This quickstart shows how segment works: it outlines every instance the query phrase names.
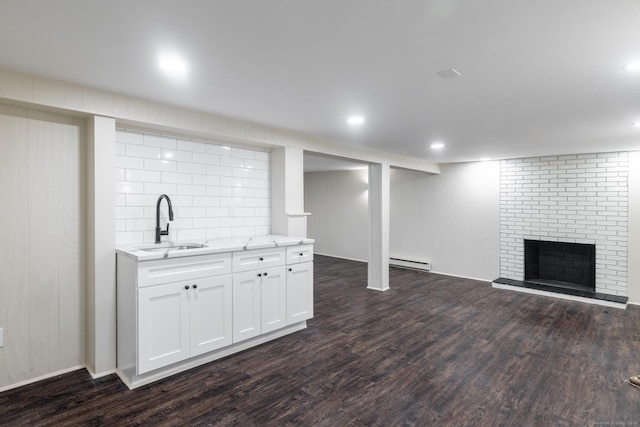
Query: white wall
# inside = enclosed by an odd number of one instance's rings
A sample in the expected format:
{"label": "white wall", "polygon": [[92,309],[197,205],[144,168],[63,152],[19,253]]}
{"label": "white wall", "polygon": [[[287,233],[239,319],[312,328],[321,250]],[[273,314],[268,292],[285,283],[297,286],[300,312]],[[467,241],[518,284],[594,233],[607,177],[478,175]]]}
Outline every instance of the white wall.
{"label": "white wall", "polygon": [[2,233],[0,248],[0,327],[4,327],[4,347],[0,349],[0,389],[84,366],[84,278],[85,268],[84,247],[85,231],[83,218],[84,206],[84,128],[81,120],[17,108],[0,106],[0,198],[2,205],[0,212],[0,226]]}
{"label": "white wall", "polygon": [[[269,151],[161,136],[120,130],[116,134],[116,243],[151,243],[155,242],[156,203],[160,194],[167,194],[171,198],[175,220],[170,223],[169,235],[162,240],[207,240],[222,237],[257,235],[269,234]],[[161,227],[165,230],[168,219],[167,205],[164,200],[161,205]]]}
{"label": "white wall", "polygon": [[640,151],[628,153],[629,168],[628,185],[628,195],[629,199],[628,210],[628,271],[627,285],[629,302],[640,304]]}
{"label": "white wall", "polygon": [[499,271],[499,182],[500,173],[499,162],[484,162],[441,165],[440,176],[393,169],[391,181],[391,212],[390,257],[431,261],[433,272],[490,280],[497,279]]}
{"label": "white wall", "polygon": [[307,236],[316,240],[314,247],[316,253],[363,261],[368,260],[369,243],[368,236],[368,170],[324,172],[312,172],[304,174],[304,205],[305,211],[311,213],[307,220]]}

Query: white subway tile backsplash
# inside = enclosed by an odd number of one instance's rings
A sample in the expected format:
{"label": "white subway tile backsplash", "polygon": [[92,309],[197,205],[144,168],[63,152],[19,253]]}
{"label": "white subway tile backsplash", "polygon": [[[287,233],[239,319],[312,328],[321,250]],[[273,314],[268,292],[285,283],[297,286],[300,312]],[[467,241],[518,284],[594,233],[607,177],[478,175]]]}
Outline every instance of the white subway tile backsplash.
{"label": "white subway tile backsplash", "polygon": [[176,144],[176,149],[193,153],[206,153],[207,149],[206,148],[207,144],[201,142],[197,142],[177,139]]}
{"label": "white subway tile backsplash", "polygon": [[233,175],[234,177],[247,178],[255,178],[255,170],[246,168],[234,168],[233,171]]}
{"label": "white subway tile backsplash", "polygon": [[124,143],[116,142],[115,145],[115,154],[118,155],[122,156],[126,154],[126,146]]}
{"label": "white subway tile backsplash", "polygon": [[144,235],[142,232],[120,231],[116,233],[116,239],[118,244],[129,244],[140,243],[146,241],[151,241],[144,239]]}
{"label": "white subway tile backsplash", "polygon": [[502,277],[520,280],[524,279],[523,239],[534,239],[596,244],[596,291],[626,296],[627,290],[627,258],[628,166],[627,153],[599,153],[501,161],[501,181],[500,218],[501,226],[500,273]]}
{"label": "white subway tile backsplash", "polygon": [[176,166],[176,162],[171,161],[167,160],[151,159],[144,159],[144,170],[162,171],[171,172],[175,172],[177,168]]}
{"label": "white subway tile backsplash", "polygon": [[143,145],[156,147],[168,149],[176,149],[176,139],[160,136],[148,134],[144,134],[143,139]]}
{"label": "white subway tile backsplash", "polygon": [[221,186],[230,187],[242,187],[246,186],[246,181],[244,178],[228,177],[221,177],[220,180],[220,184]]}
{"label": "white subway tile backsplash", "polygon": [[270,158],[269,152],[263,151],[255,151],[254,154],[256,160],[259,160],[267,162],[267,164],[269,164]]}
{"label": "white subway tile backsplash", "polygon": [[192,184],[192,175],[184,173],[166,172],[162,172],[161,181],[165,183],[186,184]]}
{"label": "white subway tile backsplash", "polygon": [[231,188],[232,192],[231,196],[236,197],[256,197],[256,189],[235,187],[236,188]]}
{"label": "white subway tile backsplash", "polygon": [[162,149],[161,154],[162,159],[174,161],[179,162],[187,162],[191,163],[193,159],[193,153],[191,152],[179,150],[171,149]]}
{"label": "white subway tile backsplash", "polygon": [[126,194],[125,196],[126,202],[126,206],[155,206],[158,195],[134,194]]}
{"label": "white subway tile backsplash", "polygon": [[143,218],[144,211],[142,207],[116,207],[116,219],[126,219],[139,218]]}
{"label": "white subway tile backsplash", "polygon": [[119,143],[129,144],[142,145],[143,143],[143,133],[130,132],[118,130],[116,132],[116,141]]}
{"label": "white subway tile backsplash", "polygon": [[203,196],[207,194],[207,187],[203,185],[180,185],[180,183],[177,187],[177,193],[180,194],[192,196]]}
{"label": "white subway tile backsplash", "polygon": [[131,169],[126,169],[126,181],[147,182],[152,182],[159,183],[161,177],[160,172],[156,171],[146,170]]}
{"label": "white subway tile backsplash", "polygon": [[143,183],[137,182],[119,181],[115,181],[115,190],[116,194],[123,194],[138,193],[138,194],[143,192]]}
{"label": "white subway tile backsplash", "polygon": [[220,218],[229,216],[229,208],[227,207],[207,207],[207,217],[214,218]]}
{"label": "white subway tile backsplash", "polygon": [[214,154],[222,156],[227,156],[231,155],[232,148],[228,146],[223,145],[211,144],[207,144],[206,147],[206,152],[209,154]]}
{"label": "white subway tile backsplash", "polygon": [[176,194],[176,190],[177,188],[176,184],[162,183],[157,183],[147,182],[143,184],[144,193],[149,194],[155,194],[159,195],[164,194],[171,195]]}
{"label": "white subway tile backsplash", "polygon": [[142,158],[122,156],[115,156],[115,166],[120,168],[133,169],[143,169],[143,160]]}
{"label": "white subway tile backsplash", "polygon": [[224,156],[219,156],[219,164],[222,166],[226,166],[234,168],[243,168],[244,166],[244,159],[240,158]]}
{"label": "white subway tile backsplash", "polygon": [[228,187],[212,186],[208,186],[206,192],[207,196],[226,197],[231,197],[232,195],[232,188]]}
{"label": "white subway tile backsplash", "polygon": [[193,201],[194,205],[197,206],[209,207],[220,206],[220,198],[218,197],[202,196],[194,196]]}
{"label": "white subway tile backsplash", "polygon": [[233,176],[233,168],[228,166],[212,165],[207,165],[206,168],[206,172],[208,175],[219,176],[217,177],[224,176]]}
{"label": "white subway tile backsplash", "polygon": [[195,240],[207,240],[206,233],[206,229],[199,229],[191,228],[187,229],[177,230],[176,236],[176,240],[182,241]]}
{"label": "white subway tile backsplash", "polygon": [[210,165],[217,165],[219,164],[220,156],[216,155],[207,154],[201,153],[193,153],[193,161],[194,163],[198,163]]}
{"label": "white subway tile backsplash", "polygon": [[218,186],[220,183],[220,177],[213,175],[209,174],[209,175],[194,174],[192,177],[192,183],[197,185],[214,186]]}
{"label": "white subway tile backsplash", "polygon": [[[246,207],[231,207],[230,210],[231,216],[236,217],[242,217],[246,219],[254,216],[255,212],[254,208]],[[245,224],[246,226],[246,221]]]}
{"label": "white subway tile backsplash", "polygon": [[126,144],[126,156],[131,157],[137,157],[153,159],[161,159],[161,149],[156,147],[151,147],[139,145],[134,145]]}
{"label": "white subway tile backsplash", "polygon": [[177,164],[177,172],[181,173],[198,174],[207,175],[207,166],[203,164],[189,163],[179,161]]}
{"label": "white subway tile backsplash", "polygon": [[255,157],[255,151],[242,148],[232,148],[231,151],[231,155],[234,157],[244,159],[254,159]]}
{"label": "white subway tile backsplash", "polygon": [[215,228],[220,226],[220,220],[219,218],[211,217],[203,217],[201,218],[194,218],[193,220],[193,224],[194,228],[205,229]]}
{"label": "white subway tile backsplash", "polygon": [[[250,235],[257,229],[261,227],[240,227],[234,226],[236,227],[231,227],[232,233],[232,237],[239,237],[243,236]],[[259,233],[262,234],[267,234],[265,233]]]}
{"label": "white subway tile backsplash", "polygon": [[206,217],[206,207],[199,206],[195,207],[187,207],[182,206],[174,208],[174,214],[182,218],[201,218]]}
{"label": "white subway tile backsplash", "polygon": [[[116,173],[117,243],[146,243],[154,241],[156,202],[160,194],[166,194],[171,198],[175,216],[170,226],[170,234],[162,240],[200,240],[235,236],[268,234],[270,221],[269,198],[269,151],[252,149],[245,147],[229,147],[224,145],[118,130],[116,136],[117,142]],[[161,226],[165,227],[168,213],[164,201],[161,210]]]}

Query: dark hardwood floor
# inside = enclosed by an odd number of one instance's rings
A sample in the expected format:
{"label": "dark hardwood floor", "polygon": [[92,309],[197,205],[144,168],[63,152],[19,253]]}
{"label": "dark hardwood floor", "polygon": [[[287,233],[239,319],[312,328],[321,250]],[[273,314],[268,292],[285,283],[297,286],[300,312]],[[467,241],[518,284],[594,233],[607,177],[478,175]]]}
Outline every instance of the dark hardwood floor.
{"label": "dark hardwood floor", "polygon": [[115,375],[93,380],[82,370],[0,394],[0,424],[12,426],[63,425],[123,426],[127,425],[352,426],[455,426],[640,425],[640,391],[624,382],[630,375],[640,373],[640,307],[631,306],[626,311],[491,288],[487,283],[427,273],[391,268],[391,290],[384,292],[366,290],[366,264],[318,256],[315,265],[315,317],[305,330],[130,392]]}

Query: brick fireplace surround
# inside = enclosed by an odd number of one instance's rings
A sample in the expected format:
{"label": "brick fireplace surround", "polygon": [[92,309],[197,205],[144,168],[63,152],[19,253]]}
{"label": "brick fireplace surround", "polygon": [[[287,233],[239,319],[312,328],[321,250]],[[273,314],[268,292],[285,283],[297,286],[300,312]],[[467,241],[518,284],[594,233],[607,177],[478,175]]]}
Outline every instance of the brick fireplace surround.
{"label": "brick fireplace surround", "polygon": [[600,294],[622,297],[627,297],[628,201],[628,152],[610,153],[586,154],[505,160],[501,161],[500,182],[500,277],[509,281],[523,281],[525,276],[524,261],[524,240],[540,240],[558,242],[596,244],[596,270],[595,291]]}

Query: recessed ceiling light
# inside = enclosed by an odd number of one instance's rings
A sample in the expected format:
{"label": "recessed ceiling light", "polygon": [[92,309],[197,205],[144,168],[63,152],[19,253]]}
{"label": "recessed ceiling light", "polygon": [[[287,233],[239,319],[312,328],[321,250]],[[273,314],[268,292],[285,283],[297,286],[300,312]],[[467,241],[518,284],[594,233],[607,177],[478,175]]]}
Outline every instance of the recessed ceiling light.
{"label": "recessed ceiling light", "polygon": [[347,122],[351,125],[359,125],[364,123],[365,121],[364,117],[362,116],[352,116],[348,118]]}
{"label": "recessed ceiling light", "polygon": [[632,123],[632,126],[636,127],[640,127],[640,121],[638,122],[636,122]]}
{"label": "recessed ceiling light", "polygon": [[443,70],[437,72],[438,75],[444,78],[452,78],[456,77],[461,76],[460,72],[454,68],[452,68]]}
{"label": "recessed ceiling light", "polygon": [[188,66],[186,62],[182,57],[175,53],[170,52],[166,52],[159,55],[158,65],[161,70],[170,78],[176,80],[186,80],[188,73]]}
{"label": "recessed ceiling light", "polygon": [[631,63],[624,66],[623,69],[629,71],[639,71],[640,69],[640,62],[634,62],[636,63]]}
{"label": "recessed ceiling light", "polygon": [[444,147],[444,143],[440,142],[435,142],[430,145],[430,148],[435,149],[442,149]]}
{"label": "recessed ceiling light", "polygon": [[484,157],[480,158],[480,161],[488,161],[491,159],[488,157]]}

